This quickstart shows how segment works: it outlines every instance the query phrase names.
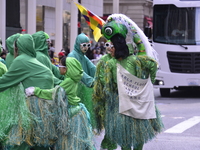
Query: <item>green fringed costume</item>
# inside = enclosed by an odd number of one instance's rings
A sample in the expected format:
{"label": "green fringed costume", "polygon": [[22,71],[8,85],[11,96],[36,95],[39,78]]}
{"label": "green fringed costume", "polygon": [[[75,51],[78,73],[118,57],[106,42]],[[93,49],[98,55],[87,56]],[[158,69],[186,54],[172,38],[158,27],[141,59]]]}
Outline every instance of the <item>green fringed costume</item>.
{"label": "green fringed costume", "polygon": [[[51,71],[45,66],[39,62],[36,58],[36,53],[34,49],[34,44],[32,36],[28,34],[23,34],[25,35],[20,36],[17,41],[18,55],[13,61],[9,69],[0,79],[0,99],[2,109],[0,115],[0,120],[6,124],[1,123],[2,126],[0,135],[2,136],[0,140],[6,143],[5,150],[16,150],[18,149],[29,150],[32,145],[35,150],[41,148],[45,149],[45,146],[49,147],[52,143],[52,138],[50,138],[44,139],[46,141],[51,140],[51,142],[48,142],[41,144],[40,141],[42,139],[41,134],[46,134],[42,127],[41,131],[38,125],[44,124],[41,126],[53,131],[53,128],[48,128],[48,126],[45,122],[41,122],[41,118],[46,116],[41,114],[46,114],[50,115],[51,110],[45,111],[46,110],[41,108],[45,105],[43,100],[39,100],[39,99],[35,97],[31,98],[31,103],[28,98],[25,102],[24,88],[32,86],[36,86],[41,88],[48,89],[53,88],[53,75]],[[38,115],[33,111],[31,112],[29,108],[38,106],[42,112]],[[33,129],[38,129],[37,133],[41,133],[39,135],[30,133]],[[49,132],[52,137],[54,134],[51,135],[52,132]],[[56,111],[52,112],[56,115]],[[55,140],[55,136],[53,139]],[[55,117],[59,118],[58,116]],[[54,118],[49,118],[50,119]]]}
{"label": "green fringed costume", "polygon": [[[105,127],[105,136],[101,144],[102,148],[106,148],[110,150],[116,149],[116,144],[120,145],[123,150],[131,150],[131,146],[138,150],[142,150],[143,144],[154,138],[157,134],[161,132],[163,128],[163,124],[161,119],[160,114],[156,106],[155,105],[156,115],[156,119],[138,119],[128,116],[119,113],[119,98],[117,80],[117,64],[119,64],[126,70],[131,74],[137,77],[142,79],[146,79],[150,76],[152,83],[154,82],[155,76],[157,69],[157,64],[155,60],[150,57],[146,56],[146,54],[153,56],[150,45],[146,39],[143,34],[133,22],[125,16],[121,14],[115,14],[108,17],[106,24],[102,28],[102,32],[104,36],[107,40],[111,40],[114,46],[114,57],[106,62],[100,61],[101,66],[97,64],[96,81],[94,86],[95,88],[93,97],[94,101],[94,106],[96,114],[96,118],[100,120],[97,123],[99,133]],[[130,55],[130,50],[128,50],[127,42],[126,40],[134,42],[137,46],[138,50],[137,56],[133,55]],[[140,41],[140,35],[145,38]],[[136,31],[135,26],[137,29]]]}
{"label": "green fringed costume", "polygon": [[[68,57],[66,60],[66,64],[67,72],[66,72],[64,81],[60,84],[60,88],[61,87],[65,90],[67,97],[68,98],[64,101],[68,101],[68,105],[67,110],[68,108],[69,122],[69,131],[66,135],[60,134],[58,134],[58,140],[55,145],[56,148],[60,150],[85,150],[85,149],[89,150],[93,150],[95,149],[93,141],[93,136],[92,129],[90,121],[90,117],[88,112],[84,105],[85,104],[80,103],[81,100],[77,95],[78,82],[82,79],[83,71],[80,63],[74,58],[72,58]],[[46,90],[35,87],[34,94],[38,97],[46,99],[52,99],[52,94],[55,89]]]}
{"label": "green fringed costume", "polygon": [[148,57],[146,56],[140,56],[136,57],[133,55],[125,59],[120,61],[116,61],[116,59],[112,59],[108,61],[106,69],[106,76],[105,80],[106,84],[105,92],[106,90],[105,119],[105,131],[108,137],[112,140],[116,142],[122,147],[132,147],[130,146],[136,147],[141,144],[147,142],[155,137],[159,133],[162,131],[163,127],[162,121],[159,113],[156,107],[157,119],[135,119],[131,117],[119,114],[119,101],[117,85],[116,72],[117,68],[115,63],[118,63],[124,67],[128,71],[132,74],[140,78],[148,78],[149,74],[153,83],[157,68],[157,63]]}
{"label": "green fringed costume", "polygon": [[94,107],[94,111],[96,122],[96,128],[98,133],[104,128],[104,124],[105,110],[105,100],[106,100],[104,88],[105,86],[105,82],[104,77],[105,79],[105,73],[104,69],[105,69],[106,62],[112,58],[110,54],[106,54],[102,56],[97,64],[96,72],[95,77],[93,97],[92,98]]}
{"label": "green fringed costume", "polygon": [[[113,61],[117,61],[110,55],[112,54],[106,54],[101,57],[97,65],[95,77],[94,87],[93,98],[94,111],[96,122],[96,127],[98,135],[104,128],[105,118],[105,105],[106,101],[105,86],[106,83],[105,80],[106,73],[105,75],[106,62],[110,60],[111,58]],[[117,146],[116,142],[111,141],[107,135],[106,133],[102,142],[101,145],[102,148],[107,149],[105,148],[116,149],[117,147]],[[134,51],[132,44],[127,44],[127,45],[129,49],[129,54],[132,55],[133,55]]]}
{"label": "green fringed costume", "polygon": [[85,54],[81,51],[80,46],[81,43],[87,43],[90,41],[88,37],[83,33],[82,33],[77,36],[74,46],[74,50],[68,54],[68,57],[73,57],[77,59],[81,64],[84,72],[83,73],[83,77],[81,78],[81,82],[79,82],[78,90],[78,94],[77,94],[81,99],[81,101],[85,106],[88,110],[90,114],[93,128],[95,128],[95,123],[93,109],[92,98],[93,88],[94,77],[96,69],[96,66],[89,60]]}

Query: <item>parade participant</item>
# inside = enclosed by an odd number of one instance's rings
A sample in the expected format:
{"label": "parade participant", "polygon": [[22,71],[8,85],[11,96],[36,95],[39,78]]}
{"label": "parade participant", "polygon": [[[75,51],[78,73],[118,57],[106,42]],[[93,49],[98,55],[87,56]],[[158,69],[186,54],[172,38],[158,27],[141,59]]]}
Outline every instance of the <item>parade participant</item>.
{"label": "parade participant", "polygon": [[73,57],[77,59],[81,64],[84,72],[78,87],[78,94],[77,94],[81,99],[81,101],[86,107],[90,113],[91,117],[92,124],[93,128],[95,125],[93,111],[92,101],[92,97],[93,89],[92,89],[94,82],[94,77],[96,69],[96,66],[89,60],[85,54],[90,46],[91,46],[89,38],[83,32],[76,37],[76,40],[74,46],[74,50],[68,54],[68,57]]}
{"label": "parade participant", "polygon": [[[98,134],[104,129],[105,115],[105,105],[106,97],[104,89],[105,87],[105,83],[106,83],[104,79],[105,75],[105,71],[106,62],[112,58],[111,49],[112,51],[112,45],[110,40],[108,40],[105,44],[106,54],[101,57],[97,64],[95,76],[94,88],[93,88],[94,90],[92,98],[94,108],[94,112],[96,123],[97,134]],[[106,149],[115,149],[117,148],[117,144],[116,143],[111,141],[107,136],[105,132],[105,134],[104,137],[101,143],[101,148]]]}
{"label": "parade participant", "polygon": [[[105,44],[106,54],[102,56],[97,65],[95,77],[93,97],[94,112],[96,121],[96,125],[97,133],[98,134],[104,129],[105,115],[105,101],[106,99],[105,94],[106,96],[105,92],[104,87],[105,89],[105,83],[106,83],[104,79],[105,79],[104,77],[106,76],[105,71],[106,62],[114,57],[113,50],[112,51],[113,46],[110,40],[108,40]],[[115,149],[117,148],[117,144],[116,143],[111,141],[107,136],[105,132],[104,138],[101,143],[101,148],[105,149],[107,148],[111,149]],[[133,55],[134,51],[134,49],[131,43],[127,43],[127,44],[129,51],[129,55]]]}
{"label": "parade participant", "polygon": [[[131,24],[130,20],[126,20],[124,16],[120,14],[115,14],[108,17],[106,24],[102,27],[102,32],[105,38],[111,41],[113,45],[112,48],[114,58],[109,60],[106,62],[104,83],[105,81],[105,88],[103,89],[106,93],[104,103],[105,101],[105,116],[102,118],[106,120],[105,121],[104,126],[106,135],[109,140],[109,143],[105,143],[104,148],[115,149],[116,143],[121,146],[122,150],[130,150],[132,146],[136,150],[142,150],[143,144],[154,138],[157,134],[161,132],[163,128],[163,126],[159,112],[154,103],[154,100],[152,84],[154,82],[157,69],[157,63],[154,58],[155,58],[151,48],[148,49],[148,44],[142,36],[140,37],[141,33]],[[134,34],[138,34],[137,38],[142,38],[141,41],[137,44],[144,43],[144,48],[140,55],[136,54],[137,56],[130,54],[127,44],[127,38],[130,43],[130,38],[133,42]],[[145,91],[147,93],[138,92],[139,89],[145,89],[147,84],[149,89]],[[129,32],[132,32],[131,37],[127,37]],[[133,85],[139,82],[142,82],[138,85]],[[102,107],[100,102],[100,106],[95,106],[98,108]],[[151,97],[145,97],[145,94],[149,96]],[[138,110],[139,107],[142,110]],[[147,57],[145,53],[148,55]]]}
{"label": "parade participant", "polygon": [[88,87],[93,87],[94,75],[95,75],[96,67],[85,55],[85,54],[90,46],[91,46],[89,38],[83,33],[82,33],[77,36],[74,46],[74,50],[68,54],[68,57],[73,57],[77,59],[81,64],[83,68],[84,73],[82,78],[81,81]]}
{"label": "parade participant", "polygon": [[20,35],[21,34],[17,33],[12,35],[6,39],[6,46],[9,53],[6,55],[6,65],[9,70],[10,64],[11,66],[13,59],[14,61],[14,43],[16,40]]}
{"label": "parade participant", "polygon": [[6,64],[5,59],[6,55],[6,51],[4,49],[2,45],[2,39],[0,37],[0,49],[2,49],[0,57],[0,62],[3,62],[1,63]]}
{"label": "parade participant", "polygon": [[[79,149],[82,150],[86,150],[84,149],[93,150],[94,146],[92,137],[92,128],[89,119],[89,115],[87,110],[84,105],[84,104],[80,103],[80,99],[77,95],[78,82],[82,79],[83,71],[81,65],[77,59],[71,57],[65,58],[67,57],[63,57],[60,62],[59,68],[60,70],[60,74],[65,75],[65,79],[64,80],[59,86],[63,88],[65,90],[67,97],[66,101],[68,101],[68,111],[70,118],[70,130],[68,134],[67,135],[67,139],[65,139],[60,146],[61,148],[61,145],[66,145],[61,149],[64,150],[66,149],[71,150]],[[41,98],[49,100],[51,100],[54,94],[55,88],[46,90],[47,89],[43,89],[36,87],[30,87],[26,89],[26,94],[29,96],[34,95]]]}
{"label": "parade participant", "polygon": [[[34,42],[32,36],[28,34],[23,34],[25,35],[20,36],[15,43],[15,56],[17,56],[13,61],[9,69],[0,79],[0,101],[1,111],[0,116],[2,124],[1,123],[0,138],[2,139],[6,139],[6,144],[11,147],[11,150],[19,150],[17,149],[29,150],[31,146],[37,145],[40,147],[33,147],[34,150],[42,148],[45,150],[44,146],[40,146],[41,142],[39,136],[35,133],[28,133],[28,131],[34,131],[30,129],[31,120],[36,123],[39,121],[35,121],[41,117],[35,114],[31,117],[30,112],[27,107],[27,103],[29,106],[38,104],[34,99],[25,101],[25,95],[23,89],[32,86],[36,86],[41,88],[48,89],[53,88],[53,75],[51,71],[36,59],[36,53],[34,48]],[[53,138],[47,137],[49,141],[55,139],[55,134]],[[31,125],[32,129],[38,125]],[[43,134],[42,130],[38,131]],[[37,119],[34,121],[35,115]],[[4,132],[7,130],[11,132]],[[42,129],[45,129],[44,125]],[[42,115],[42,110],[40,112]],[[35,101],[35,103],[31,102]],[[40,123],[42,122],[40,119]],[[49,145],[43,145],[48,146]]]}
{"label": "parade participant", "polygon": [[[7,72],[7,68],[5,64],[1,62],[0,63],[0,77]],[[1,44],[0,45],[0,55],[3,50]]]}
{"label": "parade participant", "polygon": [[65,78],[61,75],[60,75],[58,67],[57,67],[51,63],[50,58],[48,53],[49,45],[50,47],[50,42],[49,35],[46,33],[42,31],[39,31],[37,32],[32,35],[34,40],[35,44],[36,57],[38,61],[39,61],[51,70],[54,75],[54,83],[55,85],[59,85],[62,81]]}

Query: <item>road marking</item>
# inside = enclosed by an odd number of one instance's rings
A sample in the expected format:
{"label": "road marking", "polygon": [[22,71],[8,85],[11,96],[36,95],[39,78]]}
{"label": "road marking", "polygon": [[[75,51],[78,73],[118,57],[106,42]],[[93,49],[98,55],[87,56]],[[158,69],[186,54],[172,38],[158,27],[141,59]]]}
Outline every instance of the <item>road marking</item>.
{"label": "road marking", "polygon": [[181,133],[195,125],[199,123],[200,121],[200,116],[195,116],[191,118],[176,125],[169,129],[163,132],[168,133]]}

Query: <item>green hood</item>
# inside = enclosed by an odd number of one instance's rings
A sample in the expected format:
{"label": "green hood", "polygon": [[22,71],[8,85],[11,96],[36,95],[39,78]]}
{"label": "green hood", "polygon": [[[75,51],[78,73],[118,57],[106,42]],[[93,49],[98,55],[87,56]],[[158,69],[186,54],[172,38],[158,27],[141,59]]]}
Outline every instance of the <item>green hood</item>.
{"label": "green hood", "polygon": [[48,45],[46,41],[46,36],[47,34],[43,31],[39,31],[37,32],[32,35],[35,43],[35,50],[36,52],[39,51],[43,53],[47,56],[49,57],[48,52]]}
{"label": "green hood", "polygon": [[83,54],[80,48],[80,44],[83,43],[88,43],[90,41],[88,37],[83,33],[82,33],[78,35],[75,42],[74,49],[75,51],[81,54]]}
{"label": "green hood", "polygon": [[26,54],[32,57],[36,57],[35,47],[33,39],[31,35],[29,34],[25,34],[21,36],[20,36],[17,41],[17,44],[19,55],[24,54]]}
{"label": "green hood", "polygon": [[72,57],[67,57],[66,60],[66,64],[67,70],[66,77],[72,78],[71,79],[75,82],[79,82],[81,80],[83,73],[82,67],[79,61],[76,59]]}
{"label": "green hood", "polygon": [[11,55],[14,55],[14,43],[17,39],[17,37],[18,39],[21,34],[17,33],[18,34],[14,34],[6,39],[6,45],[8,50]]}

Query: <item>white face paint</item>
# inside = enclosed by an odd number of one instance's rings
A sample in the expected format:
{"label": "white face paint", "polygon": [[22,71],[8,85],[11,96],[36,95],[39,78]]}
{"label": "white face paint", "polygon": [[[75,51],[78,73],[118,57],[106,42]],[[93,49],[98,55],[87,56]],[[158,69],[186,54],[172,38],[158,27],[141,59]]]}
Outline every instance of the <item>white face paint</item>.
{"label": "white face paint", "polygon": [[81,51],[85,54],[87,51],[89,47],[90,49],[91,44],[89,43],[81,43],[80,46]]}

